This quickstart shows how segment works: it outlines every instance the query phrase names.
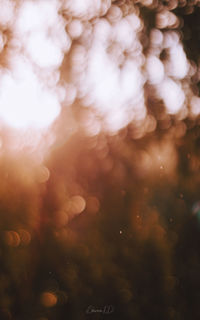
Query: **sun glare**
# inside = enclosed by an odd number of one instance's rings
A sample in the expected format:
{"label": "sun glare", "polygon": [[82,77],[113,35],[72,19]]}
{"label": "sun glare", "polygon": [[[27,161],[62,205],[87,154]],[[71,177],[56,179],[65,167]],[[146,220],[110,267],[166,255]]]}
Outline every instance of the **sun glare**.
{"label": "sun glare", "polygon": [[[83,122],[89,135],[97,135],[102,129],[114,134],[131,123],[145,123],[149,114],[149,107],[146,98],[146,87],[150,89],[153,100],[157,99],[163,104],[165,111],[168,115],[178,115],[182,112],[183,119],[189,112],[193,118],[199,114],[199,100],[189,88],[189,80],[192,76],[192,67],[186,55],[180,34],[177,30],[167,30],[166,27],[175,26],[178,22],[175,15],[165,10],[156,15],[155,27],[151,30],[147,49],[145,54],[143,48],[144,44],[141,35],[145,30],[145,24],[136,7],[121,6],[113,5],[110,0],[97,0],[77,1],[54,0],[50,1],[38,0],[21,1],[17,4],[2,0],[2,11],[0,15],[3,29],[13,30],[9,33],[0,30],[0,53],[6,51],[6,62],[0,70],[0,124],[19,130],[32,129],[39,131],[50,127],[59,116],[62,108],[68,109],[78,102],[81,111],[85,107],[94,112],[95,116],[89,116]],[[148,7],[153,2],[143,1],[144,5]],[[188,82],[188,100],[186,92],[186,82]],[[65,125],[70,126],[67,118]],[[12,17],[12,27],[9,21]],[[144,135],[146,130],[141,129]]]}
{"label": "sun glare", "polygon": [[17,61],[17,68],[14,68],[13,73],[6,73],[1,77],[0,82],[1,89],[0,94],[0,114],[2,119],[10,126],[18,129],[20,128],[24,129],[28,127],[41,128],[48,126],[58,115],[60,110],[60,106],[58,96],[41,82],[34,73],[29,63],[25,61]]}
{"label": "sun glare", "polygon": [[[10,41],[11,45],[9,49],[8,68],[1,70],[0,85],[0,122],[14,129],[25,129],[29,128],[36,129],[41,129],[46,128],[56,119],[60,112],[63,94],[61,98],[58,83],[60,75],[59,68],[62,62],[65,52],[70,45],[69,38],[66,34],[64,20],[58,15],[58,1],[45,2],[41,1],[36,2],[32,1],[23,2],[17,9],[10,5],[10,11],[16,10],[16,17],[13,19],[14,23],[13,37]],[[8,15],[12,13],[4,12]]]}

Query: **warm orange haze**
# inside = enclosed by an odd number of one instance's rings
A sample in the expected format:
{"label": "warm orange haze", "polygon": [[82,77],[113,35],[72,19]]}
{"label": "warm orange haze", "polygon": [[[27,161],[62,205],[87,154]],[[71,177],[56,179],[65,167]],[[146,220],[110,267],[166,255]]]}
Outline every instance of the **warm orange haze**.
{"label": "warm orange haze", "polygon": [[199,70],[200,33],[199,28],[200,4],[198,0],[193,1],[171,0],[167,1],[147,0],[132,1],[128,0],[31,0],[0,0],[0,319],[27,320],[101,319],[172,320],[196,319],[200,317],[199,298],[200,278],[199,274],[200,258],[199,246],[200,236],[200,172],[200,119]]}

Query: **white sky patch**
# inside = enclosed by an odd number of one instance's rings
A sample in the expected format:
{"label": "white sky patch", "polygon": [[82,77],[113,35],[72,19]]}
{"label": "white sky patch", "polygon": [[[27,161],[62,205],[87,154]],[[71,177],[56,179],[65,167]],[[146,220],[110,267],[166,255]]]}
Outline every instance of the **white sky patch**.
{"label": "white sky patch", "polygon": [[106,120],[105,128],[108,129],[109,129],[109,131],[114,133],[118,131],[120,129],[127,125],[130,121],[131,118],[132,120],[133,114],[130,112],[126,112],[128,111],[124,109],[126,108],[121,108],[116,111],[118,112],[113,112],[108,113],[108,116]]}
{"label": "white sky patch", "polygon": [[191,111],[193,116],[198,116],[200,113],[200,97],[194,96],[193,96],[190,103]]}
{"label": "white sky patch", "polygon": [[136,39],[135,39],[137,35],[135,31],[132,27],[128,20],[124,18],[125,19],[121,19],[121,21],[115,25],[114,30],[112,30],[112,32],[114,31],[115,39],[122,47],[125,50],[131,47],[131,46]]}
{"label": "white sky patch", "polygon": [[156,29],[152,29],[150,33],[150,38],[151,44],[153,47],[157,47],[162,45],[163,41],[163,34],[160,30]]}
{"label": "white sky patch", "polygon": [[169,60],[165,63],[167,73],[168,75],[173,77],[177,79],[182,79],[187,75],[188,69],[188,64],[185,52],[184,51],[182,45],[178,44],[175,44],[170,48],[169,53]]}
{"label": "white sky patch", "polygon": [[119,75],[119,70],[111,63],[106,54],[103,48],[98,48],[96,51],[95,47],[93,51],[92,49],[88,68],[87,77],[86,81],[88,82],[88,86],[92,88],[91,96],[96,104],[100,106],[101,110],[106,112],[106,110],[112,108],[112,102],[116,100],[117,102],[116,95],[116,88],[118,87]]}
{"label": "white sky patch", "polygon": [[75,19],[71,21],[68,25],[67,29],[69,34],[71,38],[75,39],[79,37],[80,37],[81,33],[82,35],[83,29],[83,25],[81,21],[77,19]]}
{"label": "white sky patch", "polygon": [[48,39],[44,33],[40,32],[41,33],[34,33],[27,39],[26,48],[27,51],[32,59],[38,66],[43,67],[48,67],[57,66],[61,64],[63,58],[63,54],[60,49],[59,47],[55,46],[55,45],[51,39]]}
{"label": "white sky patch", "polygon": [[126,61],[121,70],[113,63],[103,49],[101,50],[96,48],[95,53],[93,50],[90,60],[87,76],[87,82],[88,86],[91,90],[90,96],[100,114],[106,115],[109,123],[114,122],[116,130],[121,128],[127,124],[130,120],[130,112],[135,102],[138,101],[138,96],[140,96],[140,91],[142,91],[142,76],[138,67],[135,61]]}
{"label": "white sky patch", "polygon": [[159,86],[158,84],[158,93],[163,100],[168,113],[171,114],[175,114],[180,111],[183,106],[185,98],[185,97],[184,93],[180,85],[171,79],[170,78],[166,78]]}
{"label": "white sky patch", "polygon": [[57,20],[58,3],[60,3],[56,0],[51,0],[51,2],[47,1],[39,0],[35,1],[27,0],[29,1],[24,1],[20,7],[19,8],[18,14],[16,22],[16,27],[18,31],[22,33],[31,31],[35,30],[39,31],[45,27],[46,28],[52,27],[53,25]]}
{"label": "white sky patch", "polygon": [[65,0],[63,6],[66,11],[72,16],[78,18],[84,18],[89,20],[90,19],[96,16],[102,15],[106,14],[107,10],[110,8],[111,4],[111,0]]}
{"label": "white sky patch", "polygon": [[80,17],[86,15],[88,15],[88,11],[98,12],[99,7],[100,9],[101,0],[84,0],[86,1],[78,0],[69,0],[65,2],[65,8],[69,10],[70,13],[74,16]]}
{"label": "white sky patch", "polygon": [[[136,46],[141,51],[141,46],[138,39],[136,30],[140,27],[139,18],[132,14],[126,18],[122,18],[117,24],[111,24],[104,19],[100,19],[95,25],[93,33],[93,39],[91,47],[85,57],[85,62],[81,61],[81,66],[86,66],[84,70],[84,76],[79,83],[79,92],[85,93],[84,103],[93,105],[99,115],[103,116],[107,125],[111,131],[117,131],[125,126],[135,117],[140,113],[135,110],[141,108],[141,114],[145,116],[145,111],[143,91],[144,78],[141,71],[141,65],[140,60],[124,54],[125,50],[135,50]],[[132,26],[132,22],[136,22],[135,31]]]}
{"label": "white sky patch", "polygon": [[177,31],[173,31],[169,30],[171,31],[164,32],[164,39],[163,44],[164,48],[169,48],[179,44],[180,40],[180,35]]}
{"label": "white sky patch", "polygon": [[[60,68],[65,52],[70,48],[71,40],[65,30],[65,21],[58,12],[60,4],[58,0],[45,1],[41,0],[35,1],[28,0],[22,2],[16,9],[15,17],[12,17],[14,25],[13,28],[13,41],[18,43],[18,48],[11,49],[9,62],[10,68],[10,72],[2,70],[0,80],[0,119],[11,127],[19,129],[34,128],[41,129],[46,128],[53,122],[60,112],[60,103],[65,97],[65,93],[62,87],[57,86],[60,76],[59,66]],[[6,1],[7,8],[3,0],[1,9],[0,18],[3,11],[7,18],[12,16],[13,9],[10,1]]]}
{"label": "white sky patch", "polygon": [[122,16],[122,12],[120,8],[119,7],[115,5],[111,5],[111,6],[108,11],[107,16],[108,20],[112,23],[115,23],[121,20]]}
{"label": "white sky patch", "polygon": [[60,111],[60,106],[58,98],[55,92],[44,86],[34,73],[29,62],[18,59],[13,67],[12,73],[4,73],[0,79],[0,118],[13,128],[21,128],[23,129],[29,127],[41,128],[46,127],[51,124],[58,115]]}
{"label": "white sky patch", "polygon": [[30,59],[40,67],[58,67],[62,62],[65,53],[70,47],[71,41],[65,30],[65,24],[63,18],[58,13],[59,5],[58,7],[59,2],[55,0],[47,1],[38,0],[40,1],[28,1],[23,3],[18,12],[15,27],[15,32],[22,43],[25,50]]}
{"label": "white sky patch", "polygon": [[13,20],[14,10],[14,6],[13,1],[7,0],[1,0],[0,3],[0,25],[4,26],[4,27],[10,24]]}
{"label": "white sky patch", "polygon": [[[103,50],[98,49],[92,52],[89,65],[89,69],[87,75],[88,86],[92,89],[90,95],[96,107],[101,114],[108,114],[110,118],[112,115],[115,119],[123,119],[128,117],[130,121],[129,112],[130,106],[134,105],[134,101],[138,101],[138,96],[140,96],[140,90],[142,90],[142,76],[138,67],[136,63],[130,60],[125,62],[123,67],[120,71],[117,66],[112,63],[109,58]],[[120,128],[124,126],[123,121],[121,120],[119,124]],[[116,115],[119,113],[120,116]]]}
{"label": "white sky patch", "polygon": [[155,56],[148,56],[146,60],[146,69],[148,80],[151,84],[157,84],[161,82],[163,80],[165,72],[164,71],[164,67],[160,59]]}

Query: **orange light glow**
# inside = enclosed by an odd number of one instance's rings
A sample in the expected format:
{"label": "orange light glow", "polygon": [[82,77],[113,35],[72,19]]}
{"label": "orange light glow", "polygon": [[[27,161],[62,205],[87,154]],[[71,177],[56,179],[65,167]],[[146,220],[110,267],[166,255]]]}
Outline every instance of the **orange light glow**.
{"label": "orange light glow", "polygon": [[43,294],[42,292],[41,299],[41,303],[43,306],[48,308],[51,307],[55,306],[57,302],[57,298],[55,294],[51,292],[44,292]]}

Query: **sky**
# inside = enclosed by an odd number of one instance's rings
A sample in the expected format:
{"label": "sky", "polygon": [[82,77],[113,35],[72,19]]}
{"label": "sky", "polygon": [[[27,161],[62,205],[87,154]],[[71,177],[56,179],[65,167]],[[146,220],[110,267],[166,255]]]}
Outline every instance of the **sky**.
{"label": "sky", "polygon": [[[165,7],[155,14],[155,26],[150,30],[148,48],[145,53],[143,49],[144,44],[141,35],[145,33],[146,27],[137,6],[124,5],[120,7],[109,1],[65,1],[53,0],[49,2],[41,0],[35,1],[21,1],[17,4],[2,0],[2,10],[1,52],[6,54],[6,64],[2,65],[0,77],[1,88],[0,93],[0,117],[2,125],[19,130],[35,129],[39,131],[47,130],[58,118],[62,109],[72,107],[77,100],[82,108],[91,108],[97,129],[88,127],[88,133],[92,135],[102,129],[114,134],[131,123],[139,123],[142,127],[148,116],[148,103],[146,98],[145,85],[150,86],[154,94],[154,98],[163,102],[166,114],[173,115],[182,120],[188,117],[198,117],[200,108],[199,97],[193,93],[190,87],[190,80],[198,68],[187,58],[178,28],[181,22],[179,17]],[[142,5],[147,8],[151,8],[153,2],[147,1]],[[2,29],[11,31],[9,35]]]}

